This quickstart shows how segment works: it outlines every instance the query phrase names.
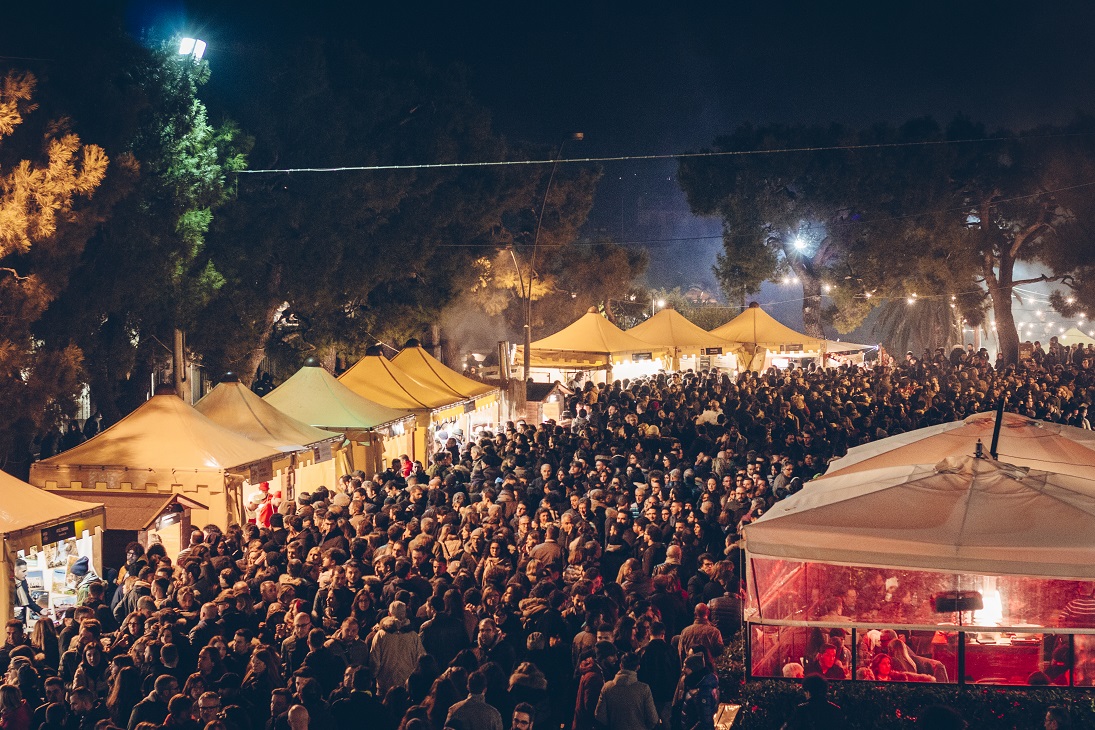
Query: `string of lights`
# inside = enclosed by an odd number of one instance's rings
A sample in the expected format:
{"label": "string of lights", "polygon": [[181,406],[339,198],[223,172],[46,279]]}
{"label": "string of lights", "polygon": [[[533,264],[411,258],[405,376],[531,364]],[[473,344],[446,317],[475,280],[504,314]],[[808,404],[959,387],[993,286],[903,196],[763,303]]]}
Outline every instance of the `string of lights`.
{"label": "string of lights", "polygon": [[755,156],[813,152],[850,151],[973,144],[990,144],[1000,142],[1023,142],[1039,140],[1091,136],[1094,132],[1066,133],[1017,137],[995,137],[974,139],[938,140],[802,147],[756,150],[729,150],[660,154],[623,155],[594,157],[521,160],[501,160],[470,162],[446,162],[378,165],[351,165],[332,167],[275,168],[239,170],[234,174],[280,174],[397,171],[494,167],[533,166],[563,164],[583,164],[634,161],[642,161],[739,156]]}

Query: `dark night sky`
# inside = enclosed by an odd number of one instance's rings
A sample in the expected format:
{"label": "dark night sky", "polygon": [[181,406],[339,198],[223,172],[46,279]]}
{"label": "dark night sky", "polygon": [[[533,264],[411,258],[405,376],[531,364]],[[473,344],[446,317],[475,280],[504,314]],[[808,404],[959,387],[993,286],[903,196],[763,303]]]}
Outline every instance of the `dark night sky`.
{"label": "dark night sky", "polygon": [[[474,92],[494,113],[496,127],[505,135],[550,144],[574,131],[584,131],[587,140],[566,154],[579,156],[669,153],[701,148],[720,133],[746,121],[866,124],[931,114],[944,121],[960,111],[991,126],[1021,127],[1063,121],[1079,108],[1092,109],[1095,69],[1090,37],[1095,24],[1095,3],[963,2],[894,3],[739,2],[660,4],[626,3],[454,4],[399,2],[378,4],[180,0],[123,4],[128,30],[194,34],[207,40],[213,71],[253,44],[286,43],[308,35],[356,39],[378,57],[411,58],[423,54],[438,63],[459,62],[468,66]],[[607,164],[589,235],[627,241],[718,234],[718,223],[692,218],[674,179],[675,164],[670,161]],[[652,283],[672,285],[711,280],[709,271],[718,240],[652,246]],[[50,24],[65,16],[50,3],[45,16],[0,28],[0,55],[42,55]],[[83,3],[70,19],[95,9]]]}

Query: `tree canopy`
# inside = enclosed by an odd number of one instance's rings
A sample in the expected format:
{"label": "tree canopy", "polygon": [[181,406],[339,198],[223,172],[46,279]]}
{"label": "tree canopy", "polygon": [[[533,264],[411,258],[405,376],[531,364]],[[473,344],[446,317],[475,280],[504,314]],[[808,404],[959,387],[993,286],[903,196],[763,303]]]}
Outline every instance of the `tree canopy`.
{"label": "tree canopy", "polygon": [[[1089,257],[1086,230],[1091,221],[1088,198],[1081,193],[1093,161],[1089,120],[1080,119],[1067,128],[991,133],[960,117],[943,129],[929,119],[914,119],[899,127],[881,125],[855,132],[839,128],[744,127],[716,141],[714,149],[731,155],[682,159],[680,179],[694,212],[720,215],[724,223],[724,250],[714,270],[724,291],[734,301],[758,290],[761,283],[791,270],[802,282],[806,332],[821,337],[823,320],[845,333],[860,325],[875,307],[883,307],[881,339],[901,345],[944,345],[960,340],[962,324],[981,326],[987,301],[992,306],[1000,347],[1009,362],[1018,354],[1018,339],[1011,311],[1013,287],[1034,281],[1064,281],[1074,286]],[[1013,270],[1019,261],[1043,268],[1036,277],[1016,281]]]}
{"label": "tree canopy", "polygon": [[8,71],[0,81],[0,399],[11,416],[0,424],[0,454],[12,458],[5,466],[18,474],[24,470],[33,432],[57,417],[73,413],[81,385],[81,350],[70,342],[44,342],[35,333],[43,312],[68,283],[69,274],[82,249],[82,232],[95,214],[87,202],[95,194],[108,170],[108,158],[100,146],[82,143],[65,117],[27,120],[37,109],[35,75]]}

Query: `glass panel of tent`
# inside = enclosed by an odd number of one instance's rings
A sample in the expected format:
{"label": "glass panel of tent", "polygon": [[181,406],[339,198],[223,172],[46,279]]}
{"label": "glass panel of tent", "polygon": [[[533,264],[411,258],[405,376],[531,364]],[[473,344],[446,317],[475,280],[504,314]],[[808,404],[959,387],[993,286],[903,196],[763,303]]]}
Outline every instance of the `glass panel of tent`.
{"label": "glass panel of tent", "polygon": [[[1095,619],[1072,617],[1069,605],[1081,605],[1093,586],[1089,582],[1031,577],[958,574],[929,571],[847,566],[754,557],[748,563],[752,578],[747,603],[748,635],[747,664],[751,677],[793,677],[801,666],[806,673],[824,670],[829,678],[842,679],[839,669],[830,669],[818,655],[826,644],[835,643],[846,679],[876,679],[875,656],[897,654],[890,667],[897,681],[935,681],[1011,685],[1041,684],[1093,686],[1095,679]],[[892,630],[907,647],[907,655],[898,644],[885,651]]]}

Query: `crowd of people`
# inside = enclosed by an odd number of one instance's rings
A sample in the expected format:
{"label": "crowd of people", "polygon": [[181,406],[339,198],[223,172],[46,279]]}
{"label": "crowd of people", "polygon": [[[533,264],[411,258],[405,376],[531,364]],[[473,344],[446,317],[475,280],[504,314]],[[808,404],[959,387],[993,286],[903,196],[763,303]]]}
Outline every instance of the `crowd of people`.
{"label": "crowd of people", "polygon": [[[344,475],[334,484],[258,512],[253,523],[196,530],[180,554],[169,556],[161,545],[130,544],[124,565],[81,582],[77,605],[59,616],[9,620],[0,658],[0,729],[5,730],[323,730],[368,719],[368,727],[398,730],[574,728],[711,730],[720,697],[716,661],[741,630],[743,596],[739,530],[824,471],[828,462],[856,444],[986,411],[1003,398],[1009,411],[1089,428],[1086,412],[1095,384],[1095,370],[1060,355],[1029,368],[994,368],[980,352],[939,352],[888,366],[771,370],[761,374],[683,373],[582,388],[569,397],[563,419],[541,423],[515,422],[468,439],[451,432],[427,465],[403,457],[381,473]],[[829,675],[845,648],[833,642],[810,674]],[[880,659],[876,673],[898,671]]]}

